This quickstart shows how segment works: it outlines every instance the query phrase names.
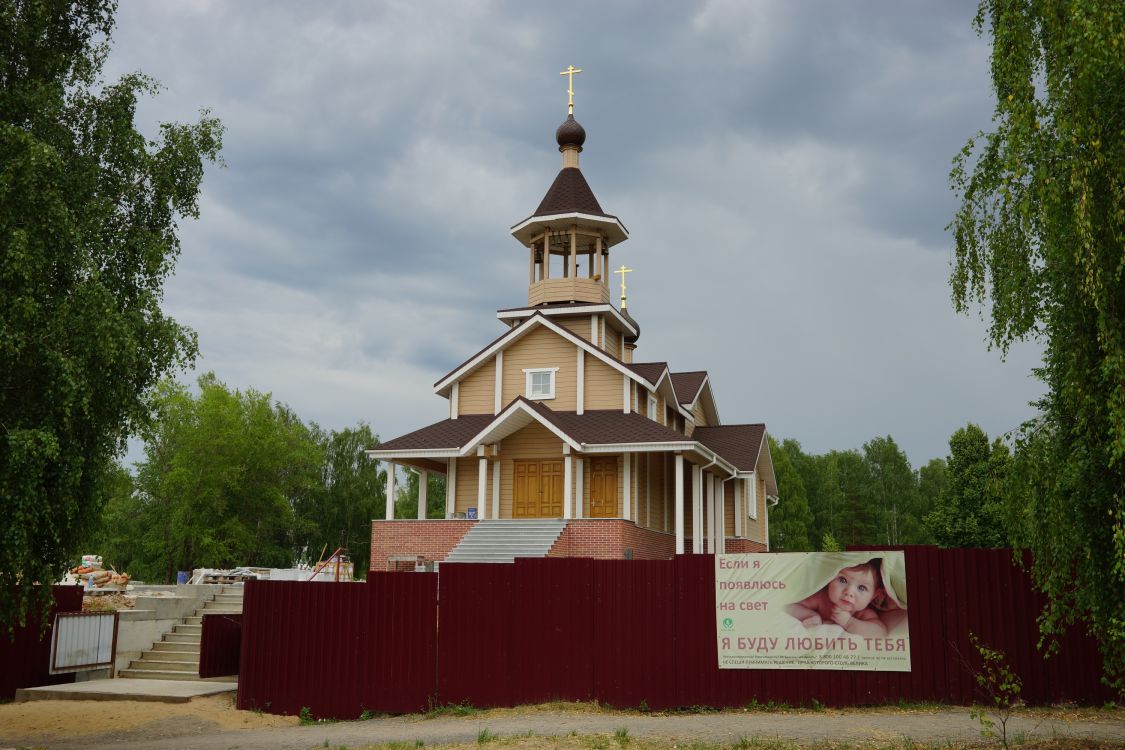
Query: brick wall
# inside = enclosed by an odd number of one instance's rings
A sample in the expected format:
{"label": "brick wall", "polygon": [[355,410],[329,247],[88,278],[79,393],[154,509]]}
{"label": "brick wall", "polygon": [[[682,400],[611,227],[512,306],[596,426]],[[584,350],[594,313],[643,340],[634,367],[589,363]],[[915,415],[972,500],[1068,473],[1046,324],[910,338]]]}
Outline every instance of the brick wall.
{"label": "brick wall", "polygon": [[586,557],[602,559],[624,559],[626,550],[631,548],[634,559],[669,559],[675,555],[675,536],[671,534],[638,527],[632,522],[619,519],[579,519],[570,521],[566,528],[549,553],[549,557]]}
{"label": "brick wall", "polygon": [[[412,555],[424,558],[424,561],[442,561],[476,522],[475,520],[462,520],[428,519],[424,520],[377,520],[372,522],[370,569],[374,571],[389,571],[388,558],[397,555]],[[404,564],[396,564],[393,569],[414,570],[414,563],[408,561]]]}
{"label": "brick wall", "polygon": [[764,543],[743,538],[734,539],[729,537],[726,541],[725,548],[727,553],[763,553],[768,552]]}

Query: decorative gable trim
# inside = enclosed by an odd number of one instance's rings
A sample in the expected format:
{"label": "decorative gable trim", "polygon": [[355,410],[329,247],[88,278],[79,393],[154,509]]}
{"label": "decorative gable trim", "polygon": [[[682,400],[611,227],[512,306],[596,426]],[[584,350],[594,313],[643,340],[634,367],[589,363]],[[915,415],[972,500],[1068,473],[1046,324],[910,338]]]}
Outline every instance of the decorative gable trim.
{"label": "decorative gable trim", "polygon": [[528,333],[536,326],[543,326],[559,335],[569,342],[584,350],[627,377],[632,379],[650,389],[654,388],[653,384],[630,369],[623,363],[599,349],[582,337],[555,323],[543,314],[536,312],[525,321],[494,340],[491,344],[433,385],[434,391],[442,395],[445,390],[452,387],[460,379],[486,362],[494,355]]}

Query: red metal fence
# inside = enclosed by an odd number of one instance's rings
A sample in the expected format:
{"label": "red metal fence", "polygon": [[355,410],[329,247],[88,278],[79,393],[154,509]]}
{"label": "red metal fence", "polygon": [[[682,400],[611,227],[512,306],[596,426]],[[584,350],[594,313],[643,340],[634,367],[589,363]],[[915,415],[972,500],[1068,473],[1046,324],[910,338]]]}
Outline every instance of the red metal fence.
{"label": "red metal fence", "polygon": [[[25,626],[16,628],[12,634],[0,631],[0,663],[3,667],[0,671],[0,700],[12,700],[17,689],[74,682],[74,674],[49,675],[51,651],[52,631],[50,626],[44,631],[40,631],[40,621],[38,617],[29,617]],[[81,612],[83,591],[79,586],[53,586],[54,605],[48,616],[49,621],[53,623],[55,612]]]}
{"label": "red metal fence", "polygon": [[306,706],[315,717],[356,718],[365,710],[400,713],[416,711],[426,706],[433,693],[436,658],[436,575],[406,573],[369,573],[368,584],[248,581],[244,595],[238,707],[294,715]]}
{"label": "red metal fence", "polygon": [[202,620],[199,665],[199,677],[204,678],[237,675],[239,671],[241,635],[242,629],[242,614],[204,614]]}
{"label": "red metal fence", "polygon": [[1065,700],[1096,704],[1111,697],[1099,680],[1101,662],[1094,643],[1075,631],[1064,637],[1060,653],[1046,661],[1036,652],[1036,616],[1043,603],[1006,550],[945,550],[929,547],[906,547],[911,629],[911,673],[805,670],[718,670],[716,641],[714,559],[709,554],[666,561],[612,561],[581,559],[520,560],[511,565],[452,564],[441,567],[439,607],[437,574],[372,573],[368,584],[252,583],[245,594],[239,706],[293,714],[306,705],[317,717],[354,718],[363,710],[398,712],[425,710],[429,705],[467,702],[478,707],[515,705],[553,700],[594,700],[620,707],[741,706],[754,701],[838,706],[906,701],[977,702],[971,670],[976,663],[968,638],[970,631],[1007,655],[1024,682],[1023,697],[1034,704]]}

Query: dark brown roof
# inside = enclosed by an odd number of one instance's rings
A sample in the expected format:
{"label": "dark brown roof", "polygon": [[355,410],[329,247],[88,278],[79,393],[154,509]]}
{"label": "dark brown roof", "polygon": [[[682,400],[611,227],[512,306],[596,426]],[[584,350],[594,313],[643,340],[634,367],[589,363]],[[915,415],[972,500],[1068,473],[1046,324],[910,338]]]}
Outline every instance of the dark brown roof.
{"label": "dark brown roof", "polygon": [[462,415],[455,419],[446,419],[383,443],[376,447],[375,450],[416,450],[439,449],[459,449],[495,419],[494,415],[488,414],[479,415]]}
{"label": "dark brown roof", "polygon": [[730,425],[696,428],[692,434],[691,439],[696,440],[712,450],[734,465],[740,471],[754,471],[756,462],[765,431],[765,424],[749,424],[747,425]]}
{"label": "dark brown roof", "polygon": [[666,362],[653,362],[649,363],[631,363],[624,365],[654,385],[655,385],[668,366]]}
{"label": "dark brown roof", "polygon": [[694,372],[671,373],[670,377],[678,399],[683,404],[689,404],[693,403],[707,375],[707,371],[692,371]]}
{"label": "dark brown roof", "polygon": [[554,411],[542,404],[524,400],[560,430],[580,444],[687,442],[691,440],[680,433],[636,413],[625,414],[622,410],[592,410],[579,415],[574,411]]}
{"label": "dark brown roof", "polygon": [[564,167],[560,171],[533,215],[538,216],[563,213],[578,212],[601,216],[609,216],[602,209],[580,169],[573,167]]}

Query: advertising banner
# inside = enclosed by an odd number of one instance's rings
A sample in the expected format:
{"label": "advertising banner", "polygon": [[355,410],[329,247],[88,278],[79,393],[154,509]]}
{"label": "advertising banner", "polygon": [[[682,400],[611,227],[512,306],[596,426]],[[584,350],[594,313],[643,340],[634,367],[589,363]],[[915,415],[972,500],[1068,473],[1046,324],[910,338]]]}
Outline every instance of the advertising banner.
{"label": "advertising banner", "polygon": [[902,551],[871,552],[736,554],[716,554],[716,613],[719,667],[727,669],[819,669],[910,672],[909,628],[905,560]]}

